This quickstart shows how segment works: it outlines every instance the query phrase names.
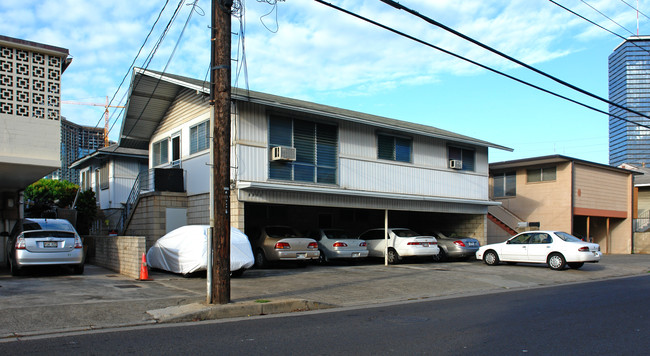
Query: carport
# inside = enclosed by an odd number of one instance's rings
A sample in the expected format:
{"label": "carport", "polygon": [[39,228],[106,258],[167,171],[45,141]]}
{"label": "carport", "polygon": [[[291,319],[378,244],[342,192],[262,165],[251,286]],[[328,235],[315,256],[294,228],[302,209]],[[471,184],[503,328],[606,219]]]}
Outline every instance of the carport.
{"label": "carport", "polygon": [[460,235],[477,238],[481,243],[485,243],[487,206],[494,202],[443,198],[434,198],[395,194],[381,194],[362,192],[350,192],[353,194],[341,194],[340,190],[309,187],[299,190],[294,187],[290,190],[277,189],[277,185],[263,184],[253,184],[239,189],[238,200],[244,204],[245,233],[250,236],[257,234],[260,227],[267,225],[289,225],[303,232],[321,228],[342,228],[354,235],[372,228],[384,227],[385,213],[388,212],[388,225],[392,227],[407,227],[421,233],[433,231],[453,231]]}

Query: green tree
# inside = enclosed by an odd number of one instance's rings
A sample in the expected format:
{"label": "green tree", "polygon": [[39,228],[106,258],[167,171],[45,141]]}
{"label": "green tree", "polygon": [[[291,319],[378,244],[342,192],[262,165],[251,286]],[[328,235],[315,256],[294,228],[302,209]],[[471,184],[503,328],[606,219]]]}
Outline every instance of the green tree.
{"label": "green tree", "polygon": [[77,211],[77,230],[80,235],[88,235],[91,226],[97,215],[97,207],[95,195],[94,191],[90,190],[81,191],[78,196],[75,208]]}
{"label": "green tree", "polygon": [[25,189],[24,194],[27,204],[27,212],[31,215],[36,217],[41,215],[45,211],[49,210],[57,206],[63,208],[71,207],[76,195],[79,186],[70,182],[66,181],[47,179],[42,179],[32,184]]}

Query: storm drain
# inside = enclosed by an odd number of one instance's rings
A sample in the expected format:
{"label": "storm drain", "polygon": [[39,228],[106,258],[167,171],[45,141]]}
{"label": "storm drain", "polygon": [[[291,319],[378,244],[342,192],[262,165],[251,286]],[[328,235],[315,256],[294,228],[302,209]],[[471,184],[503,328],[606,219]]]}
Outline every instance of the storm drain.
{"label": "storm drain", "polygon": [[123,284],[119,285],[115,285],[115,287],[120,288],[125,288],[123,289],[130,288],[140,288],[140,286],[131,284]]}

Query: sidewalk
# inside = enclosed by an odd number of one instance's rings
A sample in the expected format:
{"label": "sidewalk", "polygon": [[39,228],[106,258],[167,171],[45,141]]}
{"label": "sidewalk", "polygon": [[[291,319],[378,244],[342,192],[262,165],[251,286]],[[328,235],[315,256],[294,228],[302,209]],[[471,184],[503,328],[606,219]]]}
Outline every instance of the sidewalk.
{"label": "sidewalk", "polygon": [[0,271],[0,342],[12,340],[22,336],[168,322],[236,317],[336,307],[350,307],[411,300],[455,297],[518,289],[606,279],[650,273],[650,255],[613,255],[604,257],[599,264],[587,264],[580,270],[553,271],[542,265],[504,265],[490,267],[478,261],[437,263],[422,262],[406,263],[387,267],[374,261],[357,265],[309,266],[304,268],[284,267],[246,271],[242,278],[231,279],[231,304],[211,306],[205,304],[207,287],[205,278],[189,278],[157,271],[149,272],[154,281],[136,281],[92,265],[87,265],[83,276],[70,275],[64,272],[50,273],[38,271],[19,277],[11,277],[6,270]]}

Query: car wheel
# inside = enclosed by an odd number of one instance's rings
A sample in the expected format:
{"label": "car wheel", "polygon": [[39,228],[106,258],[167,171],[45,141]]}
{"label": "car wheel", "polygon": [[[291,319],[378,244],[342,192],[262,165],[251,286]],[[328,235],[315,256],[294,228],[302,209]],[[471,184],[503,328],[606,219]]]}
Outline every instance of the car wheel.
{"label": "car wheel", "polygon": [[490,251],[485,252],[483,259],[484,263],[490,266],[493,266],[499,264],[499,258],[496,252],[492,250],[488,250]]}
{"label": "car wheel", "polygon": [[319,256],[319,260],[318,260],[320,264],[325,265],[323,264],[328,264],[330,261],[328,257],[326,256],[322,250],[319,250],[320,254]]}
{"label": "car wheel", "polygon": [[77,275],[82,275],[84,272],[84,264],[82,263],[83,264],[73,266],[73,273]]}
{"label": "car wheel", "polygon": [[562,270],[566,266],[566,262],[565,259],[562,254],[558,253],[552,253],[548,258],[547,262],[549,266],[552,270]]}
{"label": "car wheel", "polygon": [[568,265],[571,269],[577,269],[581,268],[584,264],[584,262],[569,262]]}
{"label": "car wheel", "polygon": [[245,269],[243,268],[240,269],[235,271],[231,271],[231,277],[233,277],[238,278],[242,276],[245,271]]}
{"label": "car wheel", "polygon": [[401,257],[397,252],[397,251],[393,249],[389,249],[388,252],[388,263],[391,264],[396,264],[400,262],[401,261]]}
{"label": "car wheel", "polygon": [[255,258],[255,266],[258,268],[264,268],[268,265],[264,252],[260,249],[256,251]]}
{"label": "car wheel", "polygon": [[446,261],[447,257],[446,253],[445,253],[444,249],[440,248],[438,254],[433,256],[434,261],[439,262],[441,262]]}
{"label": "car wheel", "polygon": [[19,276],[21,273],[21,271],[19,267],[12,261],[11,261],[9,265],[10,267],[10,272],[12,276]]}

